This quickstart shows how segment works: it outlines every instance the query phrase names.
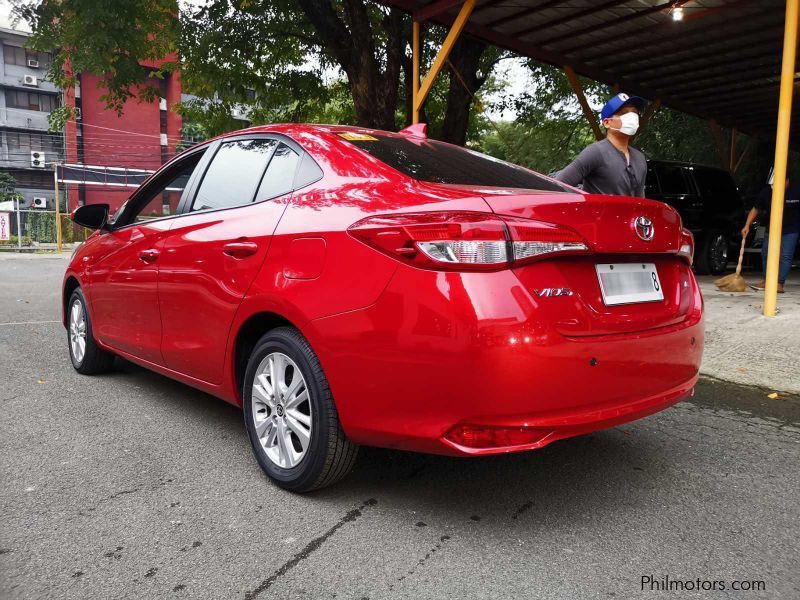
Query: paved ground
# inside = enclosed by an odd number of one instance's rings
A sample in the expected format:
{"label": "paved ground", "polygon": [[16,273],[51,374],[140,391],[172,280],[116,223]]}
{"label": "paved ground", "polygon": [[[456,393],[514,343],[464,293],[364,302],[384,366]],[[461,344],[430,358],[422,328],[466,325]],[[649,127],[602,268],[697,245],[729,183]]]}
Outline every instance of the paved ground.
{"label": "paved ground", "polygon": [[[718,290],[713,284],[714,277],[700,277],[706,304],[706,346],[703,359],[703,372],[711,376],[738,383],[767,387],[800,394],[800,271],[795,270],[785,286],[785,293],[778,296],[778,313],[775,317],[767,318],[763,316],[763,292],[725,293]],[[761,273],[745,273],[745,278],[751,283],[757,283],[761,278]]]}
{"label": "paved ground", "polygon": [[[50,257],[0,258],[0,483],[0,598],[464,598],[636,598],[641,597],[800,598],[800,501],[800,397],[767,398],[767,391],[705,379],[693,400],[631,425],[554,444],[540,452],[478,460],[460,460],[375,450],[363,450],[353,475],[337,486],[306,497],[282,492],[264,479],[251,455],[238,411],[218,400],[123,362],[116,373],[91,379],[74,374],[67,357],[64,331],[57,322],[57,288],[65,261]],[[696,593],[641,592],[641,578],[724,581],[727,591]],[[766,592],[729,592],[733,580],[764,580]]]}

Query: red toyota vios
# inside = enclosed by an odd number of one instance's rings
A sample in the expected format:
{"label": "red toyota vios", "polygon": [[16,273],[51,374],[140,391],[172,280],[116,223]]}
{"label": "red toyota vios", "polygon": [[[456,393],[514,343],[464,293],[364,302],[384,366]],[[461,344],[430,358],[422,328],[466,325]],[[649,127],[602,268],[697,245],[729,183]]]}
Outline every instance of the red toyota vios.
{"label": "red toyota vios", "polygon": [[63,306],[72,363],[84,375],[108,370],[115,354],[240,406],[258,463],[279,486],[303,492],[333,483],[348,474],[359,444],[463,456],[536,449],[553,441],[630,421],[657,412],[688,396],[696,383],[703,345],[702,297],[691,270],[693,239],[674,210],[663,203],[637,198],[588,195],[528,170],[461,148],[427,139],[421,126],[394,133],[336,126],[280,125],[255,128],[220,137],[182,153],[145,182],[111,218],[106,204],[86,205],[73,212],[74,221],[97,230],[74,254],[63,281]]}

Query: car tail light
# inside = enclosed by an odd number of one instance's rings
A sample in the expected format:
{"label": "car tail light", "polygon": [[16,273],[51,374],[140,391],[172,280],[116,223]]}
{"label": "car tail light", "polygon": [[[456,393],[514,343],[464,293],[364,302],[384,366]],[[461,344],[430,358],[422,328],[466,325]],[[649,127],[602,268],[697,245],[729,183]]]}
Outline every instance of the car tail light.
{"label": "car tail light", "polygon": [[499,448],[527,446],[541,442],[551,434],[553,430],[529,427],[508,427],[473,425],[459,425],[448,432],[445,437],[448,441],[463,447],[475,449]]}
{"label": "car tail light", "polygon": [[691,231],[684,228],[681,230],[680,245],[678,255],[686,260],[690,266],[693,264],[694,246],[694,237]]}
{"label": "car tail light", "polygon": [[554,253],[573,252],[586,252],[590,249],[578,234],[563,227],[522,219],[500,217],[485,213],[463,212],[430,212],[370,217],[354,224],[348,231],[357,239],[391,256],[423,268],[450,270],[496,270]]}

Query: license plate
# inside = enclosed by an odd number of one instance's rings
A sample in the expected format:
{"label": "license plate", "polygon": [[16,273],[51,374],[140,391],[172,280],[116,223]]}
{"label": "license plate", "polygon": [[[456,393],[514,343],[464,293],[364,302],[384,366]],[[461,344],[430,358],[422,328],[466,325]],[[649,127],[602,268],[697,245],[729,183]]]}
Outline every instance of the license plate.
{"label": "license plate", "polygon": [[609,306],[636,303],[662,301],[664,298],[662,289],[655,264],[651,263],[622,263],[618,264],[595,264],[604,304]]}

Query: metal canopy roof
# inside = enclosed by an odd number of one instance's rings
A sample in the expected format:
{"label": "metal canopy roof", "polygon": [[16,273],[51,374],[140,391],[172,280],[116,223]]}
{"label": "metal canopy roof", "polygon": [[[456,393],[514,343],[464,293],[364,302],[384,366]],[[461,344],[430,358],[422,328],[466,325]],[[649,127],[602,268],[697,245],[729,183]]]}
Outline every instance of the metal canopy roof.
{"label": "metal canopy roof", "polygon": [[[478,0],[464,31],[474,37],[548,64],[571,67],[576,73],[610,85],[618,84],[621,91],[660,100],[663,105],[746,132],[774,136],[776,126],[785,12],[785,1],[779,0]],[[412,12],[416,19],[450,26],[463,3],[458,0],[379,0],[384,4]],[[794,110],[791,136],[797,141],[800,124]],[[673,12],[678,7],[682,8],[683,20],[675,21]],[[795,74],[795,91],[799,84]]]}

